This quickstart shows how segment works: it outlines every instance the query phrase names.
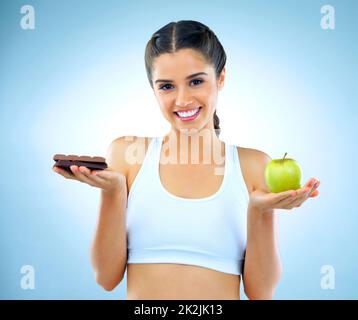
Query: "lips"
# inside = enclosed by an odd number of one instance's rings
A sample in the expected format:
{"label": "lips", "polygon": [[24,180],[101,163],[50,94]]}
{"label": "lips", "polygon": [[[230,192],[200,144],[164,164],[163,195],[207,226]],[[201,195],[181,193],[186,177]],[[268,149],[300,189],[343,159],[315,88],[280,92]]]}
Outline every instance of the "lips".
{"label": "lips", "polygon": [[201,111],[202,107],[200,106],[198,107],[193,109],[189,109],[184,111],[175,111],[173,112],[177,117],[179,119],[182,121],[191,121],[197,118]]}
{"label": "lips", "polygon": [[199,109],[199,110],[203,107],[199,106],[198,107],[184,110],[177,110],[172,113],[174,113],[178,116],[180,116],[178,112],[183,113],[181,114],[186,113],[192,113],[197,110]]}

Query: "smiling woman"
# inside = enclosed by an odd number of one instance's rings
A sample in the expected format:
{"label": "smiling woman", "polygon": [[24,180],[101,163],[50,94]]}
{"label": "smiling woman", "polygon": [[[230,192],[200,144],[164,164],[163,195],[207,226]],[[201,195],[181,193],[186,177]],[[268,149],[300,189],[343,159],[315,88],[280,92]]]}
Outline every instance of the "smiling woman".
{"label": "smiling woman", "polygon": [[[213,121],[214,129],[219,136],[220,132],[219,119],[216,113],[216,103],[217,91],[223,87],[225,74],[226,54],[220,42],[212,30],[200,22],[192,21],[180,21],[176,23],[173,22],[166,25],[155,33],[147,44],[145,52],[145,63],[148,79],[162,110],[168,120],[168,115],[165,111],[179,112],[200,108],[200,112],[205,113],[201,116],[207,120],[210,116]],[[187,101],[185,94],[189,95],[194,90],[195,92],[195,97],[197,101]],[[187,121],[196,119],[196,116],[191,119],[184,119]],[[178,119],[183,120],[179,114]],[[174,96],[176,101],[172,102]],[[174,107],[174,111],[170,109]]]}
{"label": "smiling woman", "polygon": [[169,23],[153,34],[145,49],[145,64],[149,82],[164,117],[171,124],[171,130],[164,136],[143,138],[126,136],[114,140],[109,146],[106,160],[108,168],[100,172],[72,166],[73,175],[58,171],[66,177],[84,182],[102,189],[99,220],[91,252],[92,262],[98,283],[107,290],[112,290],[121,282],[127,267],[127,299],[240,299],[240,283],[242,279],[246,295],[251,299],[271,299],[281,274],[281,264],[278,252],[278,223],[274,208],[287,209],[300,206],[308,198],[318,194],[313,178],[292,195],[291,191],[270,194],[264,180],[264,171],[271,158],[262,151],[227,144],[219,139],[220,129],[216,109],[218,93],[224,87],[226,54],[214,32],[200,22],[188,20]]}

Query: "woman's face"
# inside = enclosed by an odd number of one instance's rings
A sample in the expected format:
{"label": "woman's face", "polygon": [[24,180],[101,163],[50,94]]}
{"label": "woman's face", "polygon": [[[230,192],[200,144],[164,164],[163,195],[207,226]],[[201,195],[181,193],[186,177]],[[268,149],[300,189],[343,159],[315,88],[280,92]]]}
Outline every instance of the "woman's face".
{"label": "woman's face", "polygon": [[[200,130],[204,128],[213,129],[213,117],[216,107],[218,92],[223,86],[225,74],[225,67],[217,81],[214,66],[208,64],[204,57],[197,51],[190,49],[182,49],[174,53],[166,53],[161,55],[155,59],[153,67],[153,78],[152,80],[154,93],[164,116],[176,130]],[[188,113],[179,115],[177,112],[187,111]]]}

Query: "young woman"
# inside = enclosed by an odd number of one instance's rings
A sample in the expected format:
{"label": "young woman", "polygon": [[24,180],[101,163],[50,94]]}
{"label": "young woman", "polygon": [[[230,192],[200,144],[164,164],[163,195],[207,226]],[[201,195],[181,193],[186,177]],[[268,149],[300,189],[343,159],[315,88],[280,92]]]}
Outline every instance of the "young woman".
{"label": "young woman", "polygon": [[243,281],[244,290],[249,299],[272,299],[282,271],[278,247],[278,223],[275,209],[290,209],[298,207],[309,198],[317,197],[319,181],[312,178],[301,189],[278,193],[270,193],[264,181],[265,166],[272,159],[263,151],[226,144],[219,139],[220,128],[216,110],[218,92],[224,86],[226,56],[223,48],[213,31],[203,24],[195,21],[181,21],[169,23],[153,34],[146,47],[145,60],[148,79],[163,115],[171,125],[171,131],[160,137],[137,137],[127,136],[116,139],[109,146],[106,160],[109,166],[105,171],[92,171],[84,167],[71,166],[72,176],[59,168],[53,170],[69,179],[74,179],[101,189],[101,199],[98,224],[91,251],[92,262],[98,283],[107,290],[112,290],[121,282],[127,267],[127,299],[240,299],[240,282]]}

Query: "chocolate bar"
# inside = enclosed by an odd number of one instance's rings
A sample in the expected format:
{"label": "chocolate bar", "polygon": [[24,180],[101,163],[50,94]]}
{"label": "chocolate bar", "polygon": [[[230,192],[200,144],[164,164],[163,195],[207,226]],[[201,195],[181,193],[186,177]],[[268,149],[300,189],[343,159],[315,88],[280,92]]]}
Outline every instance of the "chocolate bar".
{"label": "chocolate bar", "polygon": [[70,167],[72,165],[80,166],[84,166],[91,170],[103,170],[107,168],[108,167],[105,161],[105,158],[96,156],[95,157],[87,156],[68,155],[60,154],[56,154],[52,157],[55,162],[54,166],[59,167],[63,169],[72,174],[72,170],[71,172]]}

